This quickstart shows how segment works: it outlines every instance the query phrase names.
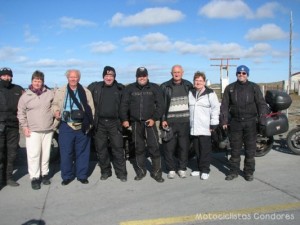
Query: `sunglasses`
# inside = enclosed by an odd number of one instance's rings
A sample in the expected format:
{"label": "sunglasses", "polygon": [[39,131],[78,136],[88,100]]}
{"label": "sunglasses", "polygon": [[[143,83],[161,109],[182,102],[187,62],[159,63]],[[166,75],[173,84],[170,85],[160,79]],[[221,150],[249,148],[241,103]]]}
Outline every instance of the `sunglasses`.
{"label": "sunglasses", "polygon": [[247,75],[247,73],[245,72],[237,72],[237,74]]}

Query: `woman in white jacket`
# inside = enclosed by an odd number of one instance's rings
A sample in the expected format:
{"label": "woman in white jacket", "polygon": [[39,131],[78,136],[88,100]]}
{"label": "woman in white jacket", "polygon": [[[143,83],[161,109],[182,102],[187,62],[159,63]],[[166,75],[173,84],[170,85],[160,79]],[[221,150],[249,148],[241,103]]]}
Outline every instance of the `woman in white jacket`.
{"label": "woman in white jacket", "polygon": [[206,82],[206,77],[205,73],[197,71],[194,75],[194,88],[189,93],[189,99],[190,121],[190,133],[192,137],[193,143],[193,147],[195,151],[197,157],[197,161],[199,172],[196,171],[192,172],[192,176],[198,173],[200,175],[200,179],[204,180],[208,179],[210,170],[211,153],[212,149],[211,138],[211,132],[218,126],[219,122],[220,104],[217,96],[215,92],[211,89],[205,86]]}

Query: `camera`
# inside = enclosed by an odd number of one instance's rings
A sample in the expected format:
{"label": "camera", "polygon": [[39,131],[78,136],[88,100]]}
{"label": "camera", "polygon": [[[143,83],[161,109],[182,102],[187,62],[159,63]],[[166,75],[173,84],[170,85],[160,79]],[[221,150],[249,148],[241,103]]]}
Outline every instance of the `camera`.
{"label": "camera", "polygon": [[63,110],[62,117],[65,122],[68,122],[70,119],[70,112],[68,111],[64,111]]}

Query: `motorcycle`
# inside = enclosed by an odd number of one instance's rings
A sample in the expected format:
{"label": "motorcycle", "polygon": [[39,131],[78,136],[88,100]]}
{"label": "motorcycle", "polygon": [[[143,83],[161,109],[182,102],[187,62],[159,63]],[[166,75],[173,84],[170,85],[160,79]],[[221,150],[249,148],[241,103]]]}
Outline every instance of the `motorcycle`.
{"label": "motorcycle", "polygon": [[[262,117],[260,123],[257,123],[257,131],[256,152],[255,156],[260,157],[264,156],[270,152],[273,146],[274,142],[274,135],[285,133],[289,129],[289,125],[287,117],[282,111],[287,109],[291,106],[292,101],[291,97],[286,93],[281,91],[275,90],[269,90],[266,92],[265,99],[270,109],[270,113]],[[213,146],[220,150],[224,150],[230,151],[230,130],[227,132],[222,130],[222,128],[218,128],[217,132],[218,138],[214,138],[213,142]],[[299,136],[292,136],[297,142],[294,141],[292,146],[298,146],[298,154],[300,154],[300,141],[300,127],[298,130],[299,133],[295,132]]]}
{"label": "motorcycle", "polygon": [[300,155],[300,125],[296,125],[298,126],[294,128],[288,132],[286,141],[287,141],[288,148],[293,152],[298,155]]}

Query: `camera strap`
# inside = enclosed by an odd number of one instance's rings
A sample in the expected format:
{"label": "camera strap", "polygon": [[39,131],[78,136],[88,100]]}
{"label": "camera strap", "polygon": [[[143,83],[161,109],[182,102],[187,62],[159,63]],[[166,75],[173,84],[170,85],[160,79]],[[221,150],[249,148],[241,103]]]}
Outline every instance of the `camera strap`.
{"label": "camera strap", "polygon": [[72,111],[74,103],[75,103],[75,104],[78,108],[78,109],[82,110],[82,106],[79,102],[76,96],[78,92],[77,88],[75,92],[75,93],[71,90],[68,89],[65,103],[64,108],[65,110],[66,108],[67,102],[69,99],[70,106],[70,110]]}

